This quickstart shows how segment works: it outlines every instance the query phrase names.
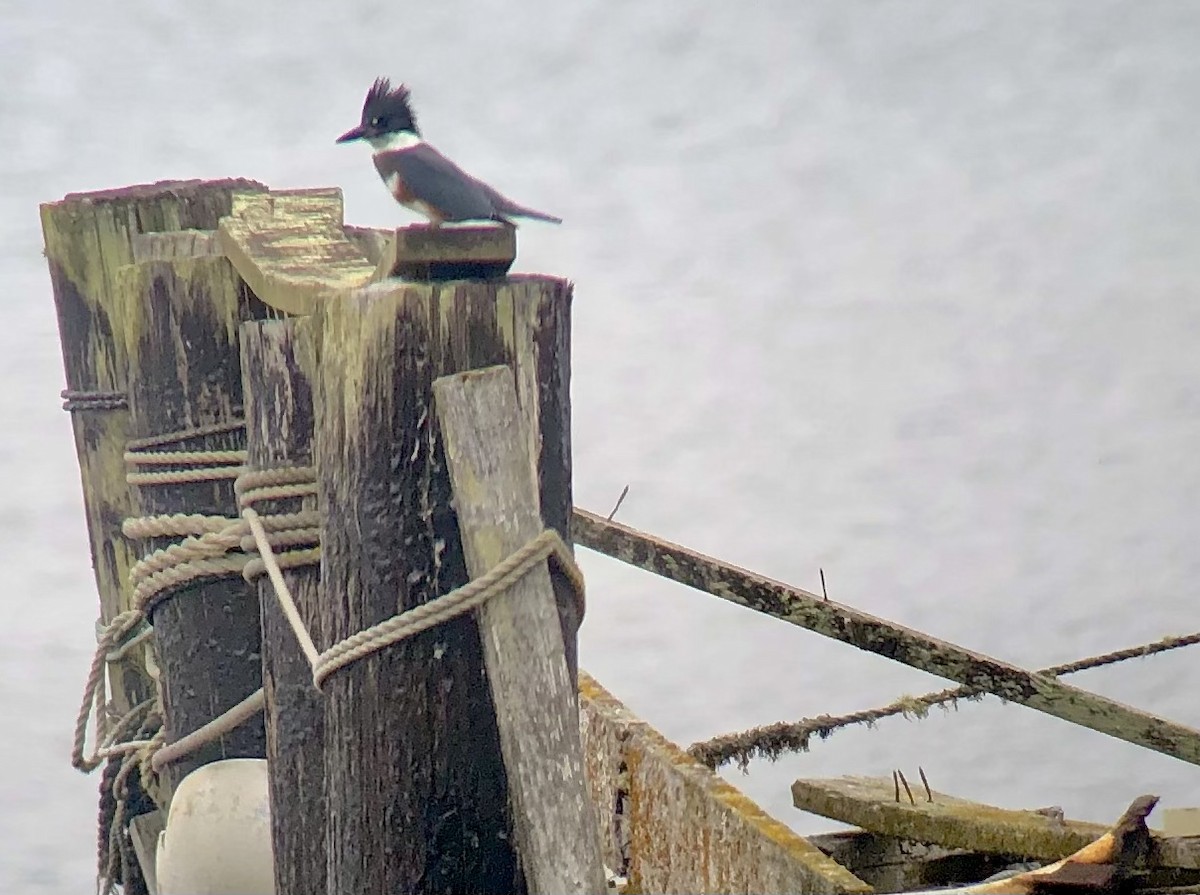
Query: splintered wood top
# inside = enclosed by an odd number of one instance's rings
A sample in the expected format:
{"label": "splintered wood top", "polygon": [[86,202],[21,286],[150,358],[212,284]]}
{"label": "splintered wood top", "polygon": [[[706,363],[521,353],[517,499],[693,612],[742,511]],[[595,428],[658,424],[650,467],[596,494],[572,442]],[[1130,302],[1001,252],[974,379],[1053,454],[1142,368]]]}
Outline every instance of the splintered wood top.
{"label": "splintered wood top", "polygon": [[231,215],[222,219],[218,231],[221,247],[241,277],[260,300],[277,309],[294,314],[310,314],[319,298],[369,284],[376,269],[363,252],[347,238],[344,228],[342,194],[336,188],[236,194]]}

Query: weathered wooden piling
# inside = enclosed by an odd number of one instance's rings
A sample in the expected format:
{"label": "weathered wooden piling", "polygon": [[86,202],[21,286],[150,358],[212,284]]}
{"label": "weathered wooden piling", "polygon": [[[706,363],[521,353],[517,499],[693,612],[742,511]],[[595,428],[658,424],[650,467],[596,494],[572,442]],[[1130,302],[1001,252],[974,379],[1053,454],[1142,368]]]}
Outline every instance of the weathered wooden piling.
{"label": "weathered wooden piling", "polygon": [[[269,309],[254,299],[226,259],[220,255],[133,264],[118,272],[117,285],[130,302],[129,391],[133,433],[148,452],[243,449],[241,372],[236,338],[240,322],[265,316]],[[168,744],[191,733],[261,687],[260,628],[256,593],[236,572],[219,577],[204,577],[153,596],[147,607],[154,629]],[[230,518],[237,516],[233,477],[242,463],[236,460],[209,476],[204,463],[182,467],[199,473],[197,481],[145,481],[136,485],[136,506],[142,515],[200,514]],[[191,769],[219,758],[265,756],[265,735],[261,717],[256,717],[164,768],[172,789]],[[154,550],[178,541],[178,537],[152,537],[147,545]],[[169,471],[175,465],[134,465],[137,473]]]}
{"label": "weathered wooden piling", "polygon": [[[322,893],[326,892],[326,811],[324,757],[324,700],[313,684],[311,667],[281,609],[269,578],[261,577],[258,585],[261,610],[263,683],[265,692],[266,751],[269,770],[276,891]],[[313,407],[310,381],[301,359],[298,330],[307,327],[304,318],[247,323],[240,327],[249,471],[286,467],[310,467],[312,463]],[[307,565],[283,571],[305,628],[319,641],[320,566]],[[315,494],[256,503],[255,508],[262,514],[316,509]]]}
{"label": "weathered wooden piling", "polygon": [[[215,229],[220,217],[229,213],[233,191],[262,191],[262,185],[246,180],[214,182],[170,182],[69,196],[41,207],[45,246],[59,323],[66,379],[66,407],[71,410],[102,621],[107,622],[129,607],[129,570],[138,552],[122,535],[121,523],[132,511],[131,491],[126,484],[123,456],[129,435],[128,362],[134,319],[122,293],[114,287],[117,271],[137,258],[154,257],[161,249],[156,233]],[[138,649],[109,665],[114,711],[123,713],[152,693]]]}
{"label": "weathered wooden piling", "polygon": [[[510,361],[524,390],[521,411],[536,420],[540,408],[566,400],[565,393],[548,394],[538,366],[543,345],[560,341],[550,330],[568,322],[569,289],[560,279],[530,278],[496,283],[376,286],[321,305],[313,318],[318,331],[316,453],[320,487],[324,587],[339,597],[322,602],[322,628],[336,641],[452,590],[468,580],[432,401],[431,384],[438,375]],[[476,623],[462,617],[339,670],[326,683],[327,781],[330,818],[329,884],[334,891],[495,892],[524,891],[508,813],[504,771]],[[551,425],[564,414],[558,408],[544,416]]]}
{"label": "weathered wooden piling", "polygon": [[[323,648],[453,589],[468,580],[432,403],[431,384],[438,375],[502,363],[511,365],[537,475],[541,515],[566,538],[570,509],[569,284],[546,276],[420,284],[393,281],[356,289],[393,271],[398,264],[384,236],[367,230],[346,237],[339,196],[322,190],[246,198],[219,227],[221,248],[260,298],[279,310],[313,315],[314,454],[322,518],[322,602],[315,630]],[[341,668],[324,682],[329,891],[508,892],[526,890],[514,841],[501,753],[476,623],[463,617]],[[556,574],[559,621],[566,658],[573,676],[578,609],[575,595]],[[418,261],[433,270],[434,257],[426,253]]]}

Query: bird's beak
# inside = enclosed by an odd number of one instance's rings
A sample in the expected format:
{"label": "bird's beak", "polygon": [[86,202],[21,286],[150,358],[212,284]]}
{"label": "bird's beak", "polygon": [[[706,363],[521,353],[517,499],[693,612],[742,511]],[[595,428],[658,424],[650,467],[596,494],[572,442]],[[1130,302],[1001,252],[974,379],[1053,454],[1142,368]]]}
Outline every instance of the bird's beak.
{"label": "bird's beak", "polygon": [[365,135],[365,130],[361,125],[348,131],[336,139],[336,143],[344,143],[362,139]]}

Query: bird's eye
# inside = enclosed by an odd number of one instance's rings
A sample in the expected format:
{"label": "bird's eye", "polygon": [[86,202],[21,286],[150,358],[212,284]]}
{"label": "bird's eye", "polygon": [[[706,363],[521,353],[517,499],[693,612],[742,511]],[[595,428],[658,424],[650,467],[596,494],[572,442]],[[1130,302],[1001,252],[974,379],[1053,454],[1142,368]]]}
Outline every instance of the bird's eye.
{"label": "bird's eye", "polygon": [[371,119],[370,124],[373,128],[378,128],[382,126],[384,122],[384,118],[377,116]]}

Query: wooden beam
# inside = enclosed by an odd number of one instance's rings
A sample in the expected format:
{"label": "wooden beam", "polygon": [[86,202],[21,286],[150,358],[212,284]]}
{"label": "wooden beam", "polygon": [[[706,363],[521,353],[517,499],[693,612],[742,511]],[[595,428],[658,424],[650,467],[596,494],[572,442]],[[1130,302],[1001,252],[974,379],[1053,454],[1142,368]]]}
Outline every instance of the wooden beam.
{"label": "wooden beam", "polygon": [[[563,280],[532,276],[488,283],[380,284],[320,304],[314,316],[315,453],[322,513],[322,578],[339,599],[321,601],[322,648],[467,582],[432,398],[432,382],[438,376],[503,362],[513,366],[521,411],[543,443],[530,436],[530,454],[536,458],[542,516],[550,525],[569,514],[569,407],[569,359],[554,355],[567,341],[571,288]],[[333,674],[326,683],[327,786],[330,821],[329,886],[331,891],[518,892],[525,888],[513,847],[498,732],[484,680],[482,650],[475,620],[463,617],[373,654]],[[558,606],[568,662],[574,663],[577,615],[573,594]]]}
{"label": "wooden beam", "polygon": [[581,545],[713,595],[862,649],[1109,735],[1194,764],[1200,764],[1200,731],[1026,670],[765,577],[576,508],[572,520],[572,533]]}
{"label": "wooden beam", "polygon": [[[566,664],[561,628],[546,561],[477,609],[479,629],[504,760],[518,851],[530,894],[600,893],[606,886],[598,845],[596,820],[584,779],[576,693]],[[449,469],[463,550],[471,577],[476,579],[543,533],[535,471],[510,369],[502,366],[440,378],[432,386]]]}
{"label": "wooden beam", "polygon": [[[264,576],[258,582],[262,636],[262,661],[275,880],[278,892],[326,892],[326,839],[327,825],[324,759],[324,700],[312,684],[312,669],[282,611],[270,580]],[[245,323],[240,328],[248,456],[248,470],[312,465],[313,401],[309,376],[301,359],[307,319],[292,319]],[[282,571],[308,632],[318,632],[321,570],[314,565]],[[255,507],[261,514],[316,510],[316,495],[258,503]]]}
{"label": "wooden beam", "polygon": [[581,720],[590,787],[601,819],[604,858],[609,867],[627,876],[631,892],[871,893],[872,888],[773,817],[723,779],[685,754],[587,675],[580,672]]}
{"label": "wooden beam", "polygon": [[[897,802],[893,779],[844,777],[820,780],[797,780],[792,784],[793,804],[800,809],[884,835],[993,854],[1023,856],[1045,861],[1058,860],[1074,853],[1103,836],[1110,828],[1098,824],[1067,820],[1037,812],[1003,809],[933,791],[933,801],[929,802],[922,786],[913,786],[914,805],[902,788]],[[1155,835],[1151,836],[1155,847],[1151,866],[1184,869],[1200,869],[1200,843],[1184,837]]]}
{"label": "wooden beam", "polygon": [[[106,622],[130,607],[129,569],[138,556],[121,532],[122,521],[132,513],[132,495],[125,481],[124,450],[130,435],[127,399],[129,340],[137,314],[124,292],[115,288],[116,271],[135,260],[138,239],[158,231],[214,230],[220,217],[230,212],[233,192],[265,189],[261,184],[241,180],[168,182],[74,195],[40,207],[46,253],[57,311],[67,387],[72,393],[108,393],[119,397],[108,405],[69,401],[82,481],[85,511],[102,620]],[[143,650],[136,649],[108,667],[115,711],[121,715],[153,692],[143,666]],[[149,248],[140,257],[155,257]]]}
{"label": "wooden beam", "polygon": [[927,800],[923,787],[914,781],[915,804],[911,804],[903,787],[897,802],[894,781],[889,778],[842,777],[828,780],[796,780],[791,787],[795,808],[856,826],[877,834],[994,854],[1020,856],[1049,861],[1066,857],[1104,834],[1108,828],[1095,824],[1061,820],[1030,811],[1007,810],[956,798],[934,790],[932,803]]}
{"label": "wooden beam", "polygon": [[376,269],[357,246],[348,239],[343,226],[342,191],[332,188],[320,189],[280,191],[237,197],[230,215],[221,220],[218,232],[219,244],[236,269],[259,299],[275,309],[295,314],[311,314],[320,299],[369,283]]}
{"label": "wooden beam", "polygon": [[[224,257],[216,256],[145,262],[124,267],[115,278],[135,313],[130,316],[129,388],[133,436],[152,437],[217,425],[235,426],[243,414],[241,373],[236,339],[239,323],[267,314],[267,308],[255,300]],[[168,744],[193,732],[261,687],[260,635],[257,595],[238,574],[220,578],[204,578],[163,593],[151,606]],[[139,484],[136,505],[141,516],[195,513],[232,518],[238,514],[231,477],[199,482]],[[220,758],[265,756],[265,737],[262,719],[258,717],[165,768],[164,776],[172,790],[191,769]],[[244,433],[233,427],[224,433],[184,435],[156,447],[154,451],[239,449],[244,447]],[[146,552],[177,542],[175,537],[148,539]]]}
{"label": "wooden beam", "polygon": [[1014,862],[1010,856],[985,854],[963,849],[950,849],[938,845],[876,834],[861,830],[848,831],[808,836],[806,840],[880,892],[905,892],[952,885],[960,885],[986,878],[1005,869]]}
{"label": "wooden beam", "polygon": [[509,226],[440,227],[413,225],[398,229],[380,256],[375,273],[376,280],[398,277],[415,281],[470,279],[492,279],[505,276],[516,258],[516,230]]}

